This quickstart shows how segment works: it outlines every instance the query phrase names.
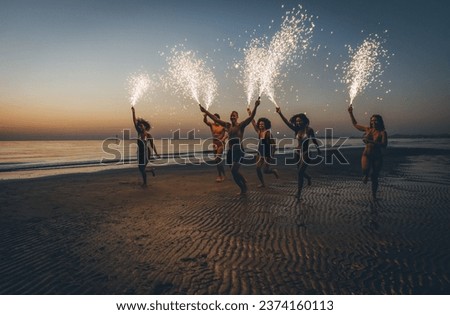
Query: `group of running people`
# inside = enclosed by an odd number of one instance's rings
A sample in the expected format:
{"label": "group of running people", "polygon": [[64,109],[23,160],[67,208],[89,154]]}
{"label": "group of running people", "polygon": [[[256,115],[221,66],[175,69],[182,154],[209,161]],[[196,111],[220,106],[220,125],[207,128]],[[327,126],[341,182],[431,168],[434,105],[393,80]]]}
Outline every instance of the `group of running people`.
{"label": "group of running people", "polygon": [[[243,138],[245,127],[251,123],[258,135],[259,143],[256,164],[256,171],[260,183],[259,187],[265,187],[263,174],[274,174],[275,178],[279,178],[278,170],[272,167],[275,148],[275,143],[271,133],[271,121],[266,118],[260,118],[255,122],[256,111],[260,104],[259,97],[254,106],[253,110],[247,109],[248,115],[242,122],[238,122],[239,114],[233,110],[230,115],[230,122],[222,121],[219,114],[212,114],[201,105],[199,105],[200,109],[204,114],[204,123],[209,126],[213,137],[214,152],[218,175],[215,181],[220,182],[225,179],[224,162],[222,158],[226,141],[228,144],[226,163],[230,166],[233,179],[240,189],[239,195],[245,196],[247,192],[247,181],[240,171],[241,162],[245,155],[243,144]],[[361,160],[363,175],[363,182],[367,183],[370,175],[372,186],[372,197],[375,201],[378,188],[378,179],[382,164],[382,148],[387,147],[387,135],[382,117],[374,114],[370,119],[370,125],[366,127],[358,124],[353,114],[353,108],[351,104],[348,109],[352,123],[356,129],[364,132],[363,141],[365,145]],[[275,110],[280,116],[283,122],[293,131],[298,144],[295,150],[295,163],[297,167],[297,189],[296,198],[300,200],[305,178],[308,185],[311,185],[311,177],[306,173],[307,167],[311,161],[309,149],[310,141],[316,146],[317,154],[322,154],[315,136],[314,130],[309,126],[310,122],[306,115],[302,113],[292,116],[289,120],[284,116],[279,107]],[[147,185],[146,168],[151,151],[158,155],[150,132],[151,126],[147,121],[141,118],[136,118],[134,109],[132,106],[133,121],[138,134],[138,154],[139,170],[143,178],[143,186]],[[208,121],[208,116],[213,122]],[[154,173],[153,167],[150,172]]]}

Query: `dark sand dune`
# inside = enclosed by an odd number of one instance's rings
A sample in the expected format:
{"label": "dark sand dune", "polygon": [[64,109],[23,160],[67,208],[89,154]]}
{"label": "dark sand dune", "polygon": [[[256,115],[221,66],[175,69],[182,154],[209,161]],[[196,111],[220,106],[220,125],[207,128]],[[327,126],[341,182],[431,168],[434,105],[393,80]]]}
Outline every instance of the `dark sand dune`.
{"label": "dark sand dune", "polygon": [[352,164],[310,167],[309,172],[313,177],[313,185],[305,187],[302,202],[295,200],[296,182],[295,166],[279,166],[281,180],[266,175],[267,188],[259,190],[254,167],[242,167],[250,188],[247,198],[236,197],[238,189],[230,179],[218,184],[214,183],[215,169],[207,166],[176,166],[160,168],[150,187],[145,190],[139,187],[137,170],[61,176],[23,181],[1,181],[0,262],[0,294],[450,294],[450,211],[449,206],[450,163],[449,152],[400,149],[389,149],[385,157],[385,164],[380,185],[380,201],[370,202],[370,184],[362,185],[359,167],[360,150],[347,150],[346,156]]}

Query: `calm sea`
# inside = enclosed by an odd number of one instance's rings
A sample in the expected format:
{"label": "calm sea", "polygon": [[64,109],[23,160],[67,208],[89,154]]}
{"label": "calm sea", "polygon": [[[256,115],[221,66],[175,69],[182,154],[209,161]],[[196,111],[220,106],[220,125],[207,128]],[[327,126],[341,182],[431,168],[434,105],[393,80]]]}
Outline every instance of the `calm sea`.
{"label": "calm sea", "polygon": [[[126,141],[120,140],[83,140],[69,140],[67,141],[0,141],[0,179],[47,176],[52,174],[90,172],[113,168],[132,167],[136,162],[136,156],[137,146],[134,139]],[[208,140],[175,140],[165,139],[154,141],[160,157],[151,161],[155,165],[173,164],[188,159],[194,158],[202,160],[212,158],[212,142]],[[450,139],[423,139],[399,138],[390,140],[389,146],[398,147],[433,148],[450,149]],[[342,147],[363,147],[362,139],[353,138],[346,141]],[[283,142],[284,152],[288,152],[293,148],[291,139]],[[246,147],[255,150],[257,139],[247,139]]]}

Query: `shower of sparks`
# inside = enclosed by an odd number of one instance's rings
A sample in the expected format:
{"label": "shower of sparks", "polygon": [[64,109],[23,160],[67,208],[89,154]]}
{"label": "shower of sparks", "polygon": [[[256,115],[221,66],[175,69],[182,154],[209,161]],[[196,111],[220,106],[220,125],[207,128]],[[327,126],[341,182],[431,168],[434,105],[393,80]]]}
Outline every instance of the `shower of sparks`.
{"label": "shower of sparks", "polygon": [[173,48],[171,56],[167,58],[168,66],[169,64],[168,75],[169,85],[174,89],[176,93],[180,93],[186,97],[194,99],[199,104],[203,104],[207,110],[213,102],[217,94],[217,89],[218,85],[213,73],[206,65],[203,60],[196,58],[195,53],[191,51],[178,51]]}
{"label": "shower of sparks", "polygon": [[348,86],[348,90],[351,104],[357,95],[361,93],[364,89],[373,83],[378,83],[382,88],[383,84],[380,78],[384,71],[382,61],[384,58],[389,59],[388,52],[382,47],[383,42],[378,35],[371,35],[358,47],[355,50],[348,46],[350,61],[344,63],[343,68],[344,75],[341,81]]}
{"label": "shower of sparks", "polygon": [[259,97],[264,94],[278,107],[275,101],[275,86],[280,83],[283,66],[287,67],[292,64],[297,57],[305,52],[309,44],[312,34],[314,28],[313,17],[302,12],[302,7],[299,6],[287,12],[281,25],[281,29],[275,33],[267,45],[268,38],[256,38],[251,41],[248,47],[244,50],[245,56],[243,63],[242,72],[244,88],[247,96],[247,103],[250,104],[251,99],[257,92]]}
{"label": "shower of sparks", "polygon": [[131,74],[128,78],[127,81],[130,104],[134,107],[136,104],[143,96],[154,84],[147,73],[142,72],[140,73]]}

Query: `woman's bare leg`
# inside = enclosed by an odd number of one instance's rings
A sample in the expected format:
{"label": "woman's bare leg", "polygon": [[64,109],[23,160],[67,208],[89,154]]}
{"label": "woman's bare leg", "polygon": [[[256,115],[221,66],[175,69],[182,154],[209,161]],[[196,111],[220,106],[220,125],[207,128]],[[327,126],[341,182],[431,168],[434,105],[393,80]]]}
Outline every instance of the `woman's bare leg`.
{"label": "woman's bare leg", "polygon": [[143,180],[143,186],[147,186],[147,182],[146,165],[144,164],[140,164],[139,166],[139,170],[142,176]]}
{"label": "woman's bare leg", "polygon": [[231,169],[231,172],[234,180],[241,190],[240,194],[242,195],[246,193],[247,191],[247,187],[245,178],[242,175],[239,171],[240,167],[240,163],[238,162],[233,162]]}
{"label": "woman's bare leg", "polygon": [[273,168],[270,167],[270,164],[266,161],[268,160],[264,160],[263,166],[264,170],[264,174],[274,174],[274,175],[277,179],[279,178],[279,174],[277,169]]}
{"label": "woman's bare leg", "polygon": [[370,157],[366,154],[364,152],[361,158],[361,164],[363,176],[363,183],[366,184],[368,180],[369,176],[370,168]]}
{"label": "woman's bare leg", "polygon": [[296,194],[297,199],[301,199],[301,195],[304,182],[304,180],[306,169],[308,165],[302,160],[301,160],[298,167],[298,187],[297,196]]}
{"label": "woman's bare leg", "polygon": [[307,181],[307,185],[310,186],[311,186],[311,177],[305,170],[304,174],[303,174]]}
{"label": "woman's bare leg", "polygon": [[262,168],[264,165],[264,159],[260,156],[258,156],[258,161],[256,165],[256,170],[258,178],[261,184],[257,187],[265,187],[265,185],[263,176],[262,172]]}
{"label": "woman's bare leg", "polygon": [[224,177],[225,177],[225,173],[223,159],[219,158],[216,160],[218,160],[217,167],[219,176]]}
{"label": "woman's bare leg", "polygon": [[379,182],[378,183],[379,176],[382,166],[383,160],[382,162],[382,157],[378,157],[373,160],[372,173],[371,177],[372,191],[372,196],[373,200],[376,200],[377,190],[378,190]]}
{"label": "woman's bare leg", "polygon": [[216,156],[215,161],[218,173],[218,177],[222,180],[223,180],[225,176],[224,161],[222,157],[224,148],[221,146],[216,149]]}

